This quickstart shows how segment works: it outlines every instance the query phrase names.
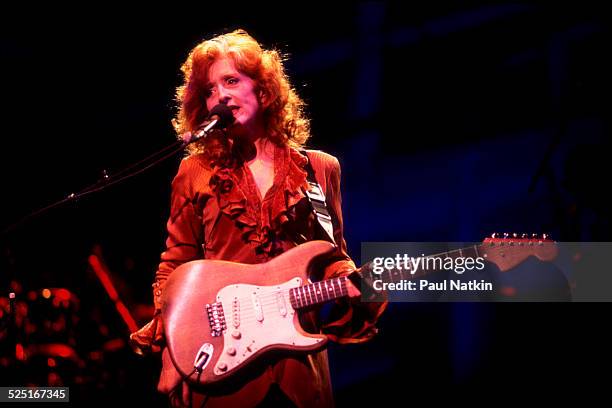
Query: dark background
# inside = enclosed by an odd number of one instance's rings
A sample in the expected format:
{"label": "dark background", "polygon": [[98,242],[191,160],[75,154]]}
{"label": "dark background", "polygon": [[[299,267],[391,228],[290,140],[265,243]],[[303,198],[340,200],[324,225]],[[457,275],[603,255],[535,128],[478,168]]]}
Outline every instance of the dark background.
{"label": "dark background", "polygon": [[[148,6],[143,8],[34,6],[4,11],[1,18],[2,159],[0,165],[2,204],[0,226],[6,229],[28,214],[99,180],[104,169],[111,174],[174,141],[170,120],[175,112],[174,91],[181,81],[179,68],[191,48],[204,38],[243,27],[266,47],[274,47],[289,55],[286,67],[299,94],[307,101],[313,136],[308,145],[336,154],[342,164],[345,234],[351,254],[358,262],[361,241],[479,241],[493,232],[548,232],[558,241],[609,241],[611,208],[609,196],[610,118],[607,99],[610,94],[609,17],[603,6],[468,2],[402,4],[378,2],[297,6],[225,5],[208,7]],[[495,402],[526,396],[529,389],[544,399],[602,391],[594,371],[610,362],[609,305],[556,303],[392,304],[380,323],[381,335],[368,345],[329,348],[337,405],[372,402],[384,403],[424,395],[434,402],[446,395],[474,402],[489,389],[496,392]],[[46,384],[52,371],[70,388],[75,401],[112,401],[132,395],[157,406],[166,404],[155,392],[158,364],[155,358],[136,358],[126,347],[127,330],[96,277],[87,267],[87,256],[95,249],[103,254],[124,301],[142,323],[147,313],[138,311],[151,302],[150,285],[163,246],[171,183],[180,159],[178,155],[155,168],[106,191],[60,207],[18,225],[1,235],[1,298],[18,282],[20,298],[34,308],[26,294],[48,287],[69,289],[81,302],[71,344],[79,355],[79,362],[56,359],[54,369],[44,355],[17,362],[2,358],[2,385]],[[4,356],[11,355],[4,337]]]}

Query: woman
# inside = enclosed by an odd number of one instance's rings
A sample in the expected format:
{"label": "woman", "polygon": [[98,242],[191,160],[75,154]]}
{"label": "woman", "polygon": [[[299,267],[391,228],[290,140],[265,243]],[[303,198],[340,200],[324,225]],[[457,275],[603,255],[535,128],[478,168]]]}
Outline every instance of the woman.
{"label": "woman", "polygon": [[[309,123],[302,111],[303,103],[291,87],[283,68],[281,56],[275,50],[265,50],[242,29],[203,42],[194,48],[182,68],[186,82],[178,89],[179,112],[174,123],[178,134],[183,138],[198,128],[215,105],[224,104],[231,110],[236,122],[224,133],[216,133],[190,147],[189,154],[182,162],[172,185],[171,214],[167,224],[168,236],[154,284],[155,319],[130,337],[137,351],[163,349],[163,329],[159,311],[165,281],[175,268],[185,262],[204,258],[252,264],[265,262],[289,249],[307,241],[326,238],[304,192],[309,189],[306,169],[309,161],[324,192],[332,222],[337,249],[317,279],[343,275],[355,270],[355,265],[348,255],[343,237],[340,189],[340,167],[336,158],[319,151],[298,152],[309,137]],[[158,390],[170,394],[172,405],[239,406],[274,405],[333,406],[326,352],[272,360],[253,376],[228,390],[204,393],[183,383],[165,348],[162,354],[163,366]],[[378,303],[360,304],[356,298],[336,303],[328,322],[320,322],[314,312],[304,316],[304,324],[309,331],[326,333],[331,339],[341,342],[356,342],[368,340],[377,331],[373,325],[385,306]],[[352,287],[351,294],[360,293]]]}

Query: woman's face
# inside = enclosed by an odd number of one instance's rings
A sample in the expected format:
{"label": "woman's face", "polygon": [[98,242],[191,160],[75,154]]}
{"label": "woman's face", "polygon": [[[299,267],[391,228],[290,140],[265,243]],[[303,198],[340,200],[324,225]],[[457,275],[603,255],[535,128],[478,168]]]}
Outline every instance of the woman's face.
{"label": "woman's face", "polygon": [[256,94],[256,84],[251,78],[243,74],[236,69],[232,60],[228,58],[224,58],[216,60],[210,67],[208,73],[208,82],[206,85],[207,92],[206,97],[206,105],[209,112],[216,104],[225,104],[231,109],[236,122],[241,124],[248,129],[255,129],[260,118],[260,102]]}

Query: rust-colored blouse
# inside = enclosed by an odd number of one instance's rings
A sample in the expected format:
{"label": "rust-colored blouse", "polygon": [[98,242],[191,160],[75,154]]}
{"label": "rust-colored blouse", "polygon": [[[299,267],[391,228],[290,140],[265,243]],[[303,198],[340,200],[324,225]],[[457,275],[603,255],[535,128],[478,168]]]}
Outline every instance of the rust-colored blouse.
{"label": "rust-colored blouse", "polygon": [[[308,159],[294,148],[276,146],[274,156],[274,182],[263,199],[247,165],[243,163],[233,168],[212,168],[204,155],[193,155],[183,160],[172,184],[171,213],[167,224],[168,236],[153,286],[156,309],[159,309],[165,281],[171,272],[182,263],[198,259],[217,259],[251,264],[264,262],[301,243],[316,239],[325,239],[324,233],[318,224],[303,190],[308,189],[304,167],[309,159],[314,169],[316,177],[324,192],[334,228],[334,237],[338,247],[326,267],[314,280],[331,278],[355,270],[355,265],[346,252],[346,244],[343,238],[340,186],[340,167],[337,158],[319,151],[308,151]],[[268,367],[257,376],[228,393],[221,395],[207,395],[206,406],[248,406],[260,403],[274,382],[298,406],[333,406],[326,351],[313,354],[271,361]],[[337,301],[327,322],[320,322],[315,312],[304,316],[303,324],[308,331],[322,331],[339,343],[366,341],[376,333],[375,322],[384,309],[385,303],[360,303],[357,299]],[[174,368],[166,350],[164,350],[162,372],[158,389],[167,393],[175,389],[181,379]],[[138,344],[148,336],[138,332],[131,337]],[[204,397],[195,391],[195,401]]]}

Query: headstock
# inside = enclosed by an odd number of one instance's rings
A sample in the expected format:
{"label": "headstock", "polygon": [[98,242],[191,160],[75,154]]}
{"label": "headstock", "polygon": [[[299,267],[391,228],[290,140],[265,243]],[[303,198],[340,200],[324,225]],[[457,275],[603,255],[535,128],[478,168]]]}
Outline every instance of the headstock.
{"label": "headstock", "polygon": [[483,257],[487,260],[497,265],[501,271],[506,271],[516,266],[527,259],[531,255],[543,261],[550,261],[556,258],[558,251],[556,243],[546,234],[519,234],[515,233],[511,234],[507,233],[501,234],[495,233],[485,239],[479,249]]}

